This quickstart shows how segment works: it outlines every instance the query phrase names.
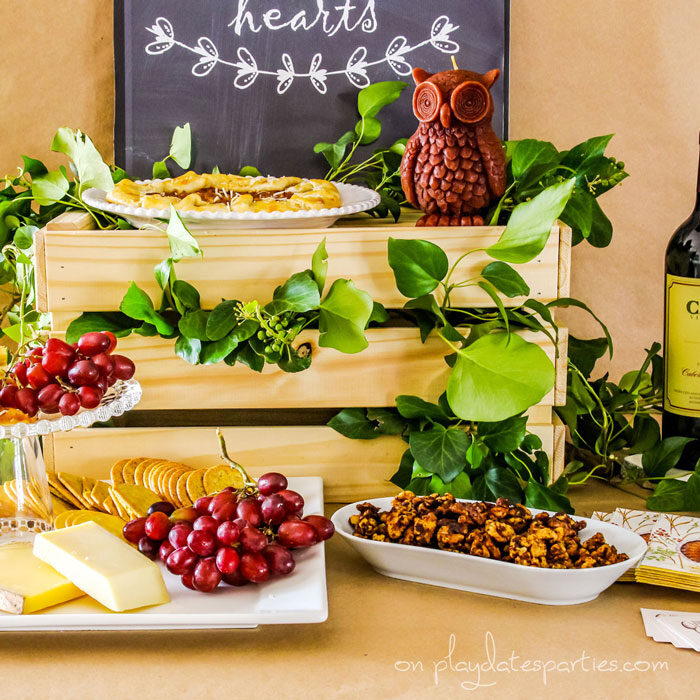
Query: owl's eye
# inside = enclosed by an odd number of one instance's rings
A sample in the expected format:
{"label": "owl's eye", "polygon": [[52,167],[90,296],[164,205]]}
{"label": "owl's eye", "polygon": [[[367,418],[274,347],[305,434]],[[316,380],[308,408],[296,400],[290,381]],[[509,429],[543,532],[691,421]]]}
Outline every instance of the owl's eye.
{"label": "owl's eye", "polygon": [[475,123],[483,119],[487,114],[491,104],[491,99],[488,90],[481,83],[474,81],[467,81],[458,86],[452,93],[450,100],[453,113],[459,120],[465,123]]}
{"label": "owl's eye", "polygon": [[414,113],[418,120],[426,122],[431,121],[436,118],[438,114],[443,101],[442,93],[437,86],[433,83],[427,81],[418,85],[414,93],[413,102]]}

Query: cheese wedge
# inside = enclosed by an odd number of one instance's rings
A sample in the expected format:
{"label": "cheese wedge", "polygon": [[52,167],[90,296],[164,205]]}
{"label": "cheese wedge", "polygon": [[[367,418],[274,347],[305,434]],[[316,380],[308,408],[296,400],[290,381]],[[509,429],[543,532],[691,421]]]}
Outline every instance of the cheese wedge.
{"label": "cheese wedge", "polygon": [[13,543],[0,546],[0,610],[16,614],[26,614],[68,601],[83,595],[81,590],[51,567],[33,555],[31,543]]}
{"label": "cheese wedge", "polygon": [[86,522],[75,526],[38,534],[34,541],[34,554],[73,582],[76,586],[106,607],[116,612],[169,602],[169,597],[158,565],[134,549],[125,541],[112,534],[94,522]]}

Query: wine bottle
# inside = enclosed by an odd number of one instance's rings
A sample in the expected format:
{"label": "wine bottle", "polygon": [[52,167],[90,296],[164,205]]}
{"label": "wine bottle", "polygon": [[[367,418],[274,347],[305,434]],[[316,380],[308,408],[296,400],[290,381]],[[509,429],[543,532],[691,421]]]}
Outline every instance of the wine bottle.
{"label": "wine bottle", "polygon": [[695,207],[689,218],[681,224],[671,238],[666,250],[665,269],[664,377],[664,407],[662,423],[662,437],[681,436],[699,439],[685,448],[678,467],[692,470],[700,457],[700,167],[699,163],[697,191]]}

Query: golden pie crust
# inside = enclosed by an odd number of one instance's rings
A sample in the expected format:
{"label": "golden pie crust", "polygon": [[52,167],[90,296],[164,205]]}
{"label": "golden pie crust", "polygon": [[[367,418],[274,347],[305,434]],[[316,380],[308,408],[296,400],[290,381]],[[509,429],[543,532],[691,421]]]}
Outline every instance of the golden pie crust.
{"label": "golden pie crust", "polygon": [[198,174],[190,171],[178,177],[138,183],[128,179],[121,180],[106,196],[108,202],[130,206],[163,209],[173,205],[176,209],[184,211],[237,212],[276,212],[317,210],[342,206],[341,198],[335,185],[329,181],[317,179],[304,179],[296,177],[255,177],[218,173]]}

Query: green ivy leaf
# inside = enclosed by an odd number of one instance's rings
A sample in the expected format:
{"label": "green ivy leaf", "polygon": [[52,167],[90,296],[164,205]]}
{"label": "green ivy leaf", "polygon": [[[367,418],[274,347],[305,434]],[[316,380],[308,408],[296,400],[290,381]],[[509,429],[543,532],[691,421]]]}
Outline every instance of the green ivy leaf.
{"label": "green ivy leaf", "polygon": [[70,183],[60,170],[52,171],[43,175],[33,178],[31,191],[33,199],[41,206],[49,206],[63,199],[69,189]]}
{"label": "green ivy leaf", "polygon": [[510,298],[514,298],[518,296],[527,296],[530,292],[530,288],[518,272],[506,263],[499,261],[494,261],[486,266],[482,271],[481,276],[493,285],[496,289]]}
{"label": "green ivy leaf", "polygon": [[686,483],[686,487],[684,491],[684,499],[683,510],[691,512],[696,512],[700,511],[700,475],[696,466],[696,471],[692,474]]}
{"label": "green ivy leaf", "polygon": [[188,338],[184,336],[179,336],[176,341],[174,347],[175,354],[191,364],[198,364],[202,347],[202,344],[200,340],[195,338]]}
{"label": "green ivy leaf", "polygon": [[170,204],[170,216],[166,231],[170,247],[171,257],[176,261],[188,257],[203,256],[202,251],[197,241],[190,233],[176,209]]}
{"label": "green ivy leaf", "polygon": [[171,177],[171,175],[165,161],[157,161],[153,163],[152,171],[152,175],[153,179],[167,179]]}
{"label": "green ivy leaf", "polygon": [[108,166],[104,163],[100,154],[88,136],[79,131],[74,132],[65,126],[56,131],[50,150],[63,153],[69,157],[75,166],[80,183],[79,192],[92,187],[108,191],[112,190],[113,184],[111,172]]}
{"label": "green ivy leaf", "polygon": [[530,261],[540,253],[546,244],[553,224],[561,214],[573,191],[576,178],[572,178],[546,188],[531,200],[518,205],[513,210],[505,230],[497,242],[485,251],[492,257],[509,263],[524,263]]}
{"label": "green ivy leaf", "polygon": [[342,410],[327,423],[327,425],[346,437],[353,439],[375,439],[381,435],[375,428],[375,424],[367,418],[365,409],[359,408],[347,408]]}
{"label": "green ivy leaf", "polygon": [[238,345],[240,340],[232,333],[216,341],[202,343],[202,347],[200,355],[200,363],[204,365],[213,364],[223,361]]}
{"label": "green ivy leaf", "polygon": [[326,240],[325,236],[317,247],[312,257],[312,272],[318,288],[319,295],[323,293],[327,275],[328,267],[328,254],[325,246]]}
{"label": "green ivy leaf", "polygon": [[83,335],[88,332],[99,331],[110,331],[117,337],[124,337],[129,335],[135,326],[133,320],[123,313],[117,312],[84,312],[70,323],[66,331],[66,342],[71,343],[76,342]]}
{"label": "green ivy leaf", "polygon": [[450,493],[457,498],[471,498],[472,492],[471,482],[468,475],[463,472],[455,477],[452,481],[445,482],[436,474],[431,475],[427,490],[428,494],[436,493],[441,495]]}
{"label": "green ivy leaf", "polygon": [[428,402],[419,397],[410,395],[398,395],[395,400],[396,408],[403,417],[407,419],[421,419],[425,418],[434,422],[448,422],[450,419],[440,406],[436,404]]}
{"label": "green ivy leaf", "polygon": [[388,241],[388,261],[393,271],[398,289],[406,297],[420,297],[432,293],[448,272],[448,259],[442,248],[428,241],[420,240],[394,239],[390,237]]}
{"label": "green ivy leaf", "polygon": [[293,274],[283,285],[276,288],[273,294],[273,300],[265,306],[265,311],[271,314],[279,314],[289,312],[303,313],[318,308],[320,303],[320,297],[317,283],[314,279],[310,270]]}
{"label": "green ivy leaf", "polygon": [[345,155],[347,145],[355,141],[356,137],[354,131],[348,131],[340,137],[336,143],[321,142],[316,144],[313,149],[314,153],[321,153],[326,159],[332,169],[335,170],[339,167]]}
{"label": "green ivy leaf", "polygon": [[174,271],[173,262],[173,258],[166,258],[166,259],[157,264],[154,268],[154,276],[161,290],[165,290],[170,278]]}
{"label": "green ivy leaf", "polygon": [[568,344],[568,353],[569,359],[581,372],[586,378],[590,377],[596,363],[607,351],[609,346],[606,338],[586,339],[580,339],[570,334]]}
{"label": "green ivy leaf", "polygon": [[222,339],[231,332],[238,322],[238,319],[235,311],[238,304],[237,300],[224,300],[215,307],[210,313],[207,321],[206,332],[209,339],[215,341]]}
{"label": "green ivy leaf", "polygon": [[411,480],[413,469],[414,459],[411,453],[410,449],[406,449],[402,456],[398,469],[389,480],[396,485],[403,489],[405,489]]}
{"label": "green ivy leaf", "polygon": [[155,326],[159,334],[167,336],[174,332],[174,327],[169,323],[155,310],[152,302],[149,296],[132,281],[127,292],[122,300],[120,307],[121,312],[134,319],[144,321]]}
{"label": "green ivy leaf", "polygon": [[311,354],[300,355],[294,348],[287,346],[287,349],[283,350],[281,359],[278,362],[278,366],[284,371],[290,373],[294,373],[306,370],[310,367],[312,360]]}
{"label": "green ivy leaf", "polygon": [[44,163],[39,160],[23,155],[22,154],[23,164],[24,164],[23,171],[31,175],[33,178],[39,176],[45,175],[48,171]]}
{"label": "green ivy leaf", "polygon": [[657,486],[653,494],[647,498],[646,505],[649,510],[664,512],[682,511],[685,507],[685,492],[688,485],[684,482],[675,479],[661,481]]}
{"label": "green ivy leaf", "polygon": [[382,324],[388,321],[389,315],[385,308],[381,303],[374,301],[371,314],[368,320],[367,325],[368,326],[372,323]]}
{"label": "green ivy leaf", "polygon": [[365,349],[368,344],[364,334],[368,322],[373,310],[373,303],[371,297],[365,292],[357,288],[351,280],[338,279],[332,285],[327,295],[320,304],[319,323],[320,338],[318,344],[322,347],[332,347],[344,353],[356,353]]}
{"label": "green ivy leaf", "polygon": [[562,307],[567,308],[572,306],[584,310],[592,316],[598,323],[601,327],[603,331],[608,344],[609,355],[611,359],[613,355],[613,344],[611,336],[607,327],[600,319],[586,304],[579,300],[574,298],[562,297],[546,304],[550,308]]}
{"label": "green ivy leaf", "polygon": [[176,280],[172,285],[172,294],[180,303],[183,308],[187,310],[196,310],[200,308],[200,295],[198,291],[194,286],[183,280]]}
{"label": "green ivy leaf", "polygon": [[374,117],[383,107],[396,101],[408,84],[402,81],[384,81],[371,84],[359,91],[357,103],[360,116],[365,117]]}
{"label": "green ivy leaf", "polygon": [[22,250],[27,250],[31,248],[34,242],[34,234],[40,229],[33,225],[24,225],[17,228],[15,231],[13,240],[15,245]]}
{"label": "green ivy leaf", "polygon": [[497,454],[515,451],[520,447],[526,435],[527,429],[527,416],[513,416],[503,421],[493,422],[483,421],[479,423],[478,428],[479,437],[482,438],[491,451]]}
{"label": "green ivy leaf", "polygon": [[240,347],[236,355],[236,359],[256,372],[262,372],[265,362],[264,358],[256,353],[252,348],[249,343],[246,343]]}
{"label": "green ivy leaf", "polygon": [[511,154],[511,164],[513,177],[517,180],[521,178],[531,167],[537,163],[552,163],[558,160],[559,156],[558,150],[552,143],[533,139],[524,139],[516,142]]}
{"label": "green ivy leaf", "polygon": [[577,145],[562,156],[561,164],[572,169],[577,169],[589,158],[594,158],[603,155],[607,146],[614,134],[605,135],[591,138],[582,143]]}
{"label": "green ivy leaf", "polygon": [[206,331],[208,313],[200,309],[186,312],[180,319],[178,323],[178,328],[181,334],[189,339],[194,338],[203,341],[208,341],[208,337]]}
{"label": "green ivy leaf", "polygon": [[556,491],[551,488],[530,479],[525,489],[525,505],[531,507],[540,509],[573,514],[574,510],[568,498],[563,494]]}
{"label": "green ivy leaf", "polygon": [[523,339],[517,335],[500,332],[483,336],[470,345],[458,351],[455,365],[448,380],[447,397],[454,414],[463,419],[477,421],[499,421],[521,413],[539,402],[553,387],[555,371],[551,361],[540,347]]}
{"label": "green ivy leaf", "polygon": [[182,126],[175,127],[170,146],[169,156],[182,168],[185,169],[189,168],[191,160],[191,129],[189,121]]}
{"label": "green ivy leaf", "polygon": [[677,436],[673,436],[661,440],[652,448],[643,454],[642,461],[642,466],[645,474],[649,477],[659,477],[664,476],[669,469],[676,466],[687,444],[693,441],[693,438]]}
{"label": "green ivy leaf", "polygon": [[370,407],[366,409],[367,418],[375,423],[375,430],[381,434],[392,435],[400,435],[404,430],[406,426],[406,422],[398,415],[395,409],[379,408]]}
{"label": "green ivy leaf", "polygon": [[443,425],[435,424],[428,430],[411,433],[409,440],[410,449],[417,462],[426,470],[441,477],[445,481],[450,481],[466,468],[466,451],[469,445],[468,437],[464,431],[458,428],[446,429]]}
{"label": "green ivy leaf", "polygon": [[494,467],[484,472],[484,478],[489,489],[498,498],[506,498],[515,503],[522,503],[523,499],[523,491],[517,478],[511,471],[502,467]]}
{"label": "green ivy leaf", "polygon": [[360,145],[367,145],[376,141],[381,134],[381,124],[380,120],[374,117],[369,117],[359,120],[355,127],[355,132],[356,136],[359,140]]}

